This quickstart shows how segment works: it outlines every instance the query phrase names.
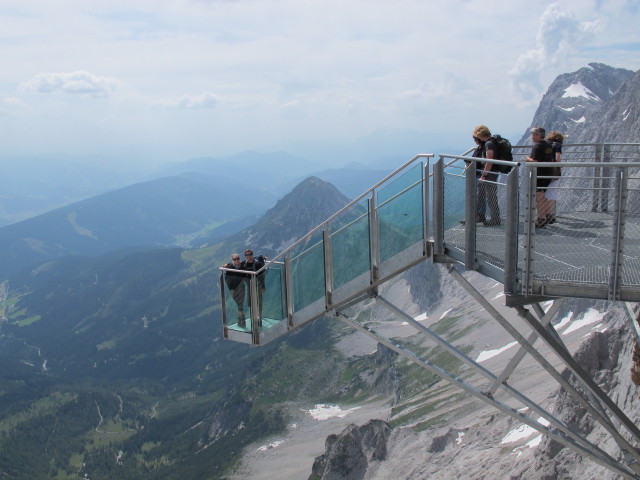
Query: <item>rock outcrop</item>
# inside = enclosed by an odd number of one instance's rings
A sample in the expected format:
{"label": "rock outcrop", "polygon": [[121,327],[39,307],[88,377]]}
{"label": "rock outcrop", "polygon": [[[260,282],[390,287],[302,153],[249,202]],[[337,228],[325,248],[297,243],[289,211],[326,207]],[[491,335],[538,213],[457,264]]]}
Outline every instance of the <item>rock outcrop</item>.
{"label": "rock outcrop", "polygon": [[370,462],[377,461],[384,461],[387,457],[387,441],[392,428],[387,422],[380,420],[372,420],[362,426],[350,425],[339,435],[330,435],[326,440],[326,453],[318,457],[314,463],[310,480],[364,479]]}
{"label": "rock outcrop", "polygon": [[[619,135],[612,131],[600,136],[601,131],[596,135],[588,131],[593,127],[600,128],[603,122],[602,109],[608,110],[613,105],[623,105],[630,100],[624,95],[620,95],[623,85],[635,75],[632,71],[613,67],[598,63],[591,63],[575,72],[559,75],[549,87],[542,99],[530,126],[543,126],[547,131],[556,130],[569,135],[568,142],[579,143],[584,134],[588,135],[588,142],[609,141],[623,141],[622,138],[629,138],[623,134]],[[530,144],[529,128],[517,144]],[[614,116],[614,123],[618,126],[624,115]],[[636,90],[636,104],[638,99]]]}
{"label": "rock outcrop", "polygon": [[[317,458],[311,479],[348,479],[427,478],[431,480],[458,478],[480,480],[484,479],[537,480],[580,480],[588,478],[611,480],[621,478],[613,472],[554,441],[533,431],[526,438],[514,443],[505,442],[506,433],[521,428],[517,421],[499,413],[488,415],[470,413],[466,419],[451,419],[443,426],[436,426],[417,433],[410,427],[380,430],[379,423],[371,423],[359,428],[352,426],[341,433],[327,438],[325,454]],[[621,305],[602,302],[589,302],[590,308],[596,306],[606,312],[601,322],[608,328],[591,333],[574,354],[574,358],[636,425],[640,420],[640,403],[636,387],[631,380],[632,352],[636,342],[626,313]],[[559,387],[544,402],[555,415],[615,458],[622,456],[618,446],[602,426],[591,418],[581,404]],[[570,305],[576,309],[580,303],[585,310],[585,301],[572,300]],[[561,374],[566,378],[571,378],[572,374],[567,370]],[[475,423],[463,427],[459,426],[466,421]]]}

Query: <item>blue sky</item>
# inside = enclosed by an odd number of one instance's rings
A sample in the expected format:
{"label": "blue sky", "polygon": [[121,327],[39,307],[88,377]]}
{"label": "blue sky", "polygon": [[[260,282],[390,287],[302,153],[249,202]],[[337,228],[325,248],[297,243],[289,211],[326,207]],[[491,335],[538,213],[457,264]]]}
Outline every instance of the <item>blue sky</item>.
{"label": "blue sky", "polygon": [[530,122],[542,94],[558,74],[573,71],[594,61],[635,70],[640,69],[639,0],[573,0],[556,2],[508,0],[398,0],[394,1],[226,0],[3,0],[0,4],[0,158],[17,155],[93,155],[121,162],[159,163],[201,156],[219,156],[247,150],[305,152],[326,152],[327,164],[340,163],[362,144],[379,154],[428,152],[446,146],[467,145],[472,128],[480,122],[517,140]]}

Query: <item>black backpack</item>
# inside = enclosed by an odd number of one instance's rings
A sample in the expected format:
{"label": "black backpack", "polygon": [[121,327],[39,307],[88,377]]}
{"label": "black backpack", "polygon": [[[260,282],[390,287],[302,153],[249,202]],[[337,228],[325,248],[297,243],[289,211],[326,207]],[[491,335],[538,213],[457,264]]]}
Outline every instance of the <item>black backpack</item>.
{"label": "black backpack", "polygon": [[[491,137],[497,145],[497,154],[495,159],[513,161],[512,148],[511,144],[508,139],[502,137],[496,134]],[[509,173],[513,166],[497,164],[492,164],[492,171],[499,173]]]}

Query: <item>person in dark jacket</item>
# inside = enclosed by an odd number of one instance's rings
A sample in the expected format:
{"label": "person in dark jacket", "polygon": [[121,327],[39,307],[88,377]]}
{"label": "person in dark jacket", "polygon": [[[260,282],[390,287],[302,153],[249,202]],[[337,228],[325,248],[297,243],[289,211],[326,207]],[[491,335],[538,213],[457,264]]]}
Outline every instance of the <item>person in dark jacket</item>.
{"label": "person in dark jacket", "polygon": [[[498,173],[492,172],[493,163],[487,160],[482,166],[478,180],[478,204],[484,205],[484,215],[477,220],[482,220],[485,226],[497,226],[501,225],[499,204],[497,194]],[[498,159],[498,145],[487,126],[483,125],[478,125],[473,132],[473,137],[477,144],[482,147],[482,157],[488,160]],[[491,219],[487,219],[486,214],[487,206],[491,211]]]}
{"label": "person in dark jacket", "polygon": [[[551,204],[550,213],[551,214],[547,215],[548,224],[552,224],[556,222],[556,202],[558,194],[558,189],[553,187],[557,187],[559,182],[559,178],[552,181],[545,195]],[[547,140],[552,146],[554,154],[554,162],[561,163],[562,146],[565,136],[561,133],[555,130],[547,133]],[[561,170],[559,167],[555,167],[554,176],[561,177]]]}
{"label": "person in dark jacket", "polygon": [[[242,270],[253,271],[259,271],[265,264],[264,259],[261,255],[255,258],[252,249],[248,249],[244,252],[245,258],[240,267]],[[263,294],[265,291],[265,287],[264,272],[257,276],[257,295],[259,316],[260,318],[259,325],[262,325],[262,302]],[[247,275],[245,279],[247,283],[246,286],[248,294],[249,305],[251,305],[251,293],[249,281],[252,275]]]}
{"label": "person in dark jacket", "polygon": [[[552,167],[537,168],[536,201],[537,218],[535,223],[536,227],[542,228],[548,224],[551,217],[551,205],[550,201],[546,199],[545,194],[549,185],[554,178],[543,178],[546,177],[552,177],[555,173]],[[533,127],[530,131],[533,144],[531,154],[526,160],[528,162],[554,162],[554,154],[552,146],[545,140],[545,129],[541,127]]]}
{"label": "person in dark jacket", "polygon": [[[246,327],[244,309],[245,287],[245,282],[246,274],[231,272],[225,272],[225,282],[230,292],[233,299],[237,305],[238,313],[238,326],[242,328]],[[240,260],[240,256],[237,252],[231,255],[232,261],[223,266],[225,268],[238,270],[242,270],[242,265]]]}

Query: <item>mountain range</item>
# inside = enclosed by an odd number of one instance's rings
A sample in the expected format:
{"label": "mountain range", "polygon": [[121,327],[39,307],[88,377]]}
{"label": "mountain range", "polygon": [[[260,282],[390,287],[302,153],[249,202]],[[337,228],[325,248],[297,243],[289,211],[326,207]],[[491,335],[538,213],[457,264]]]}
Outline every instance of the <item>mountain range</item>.
{"label": "mountain range", "polygon": [[[234,463],[245,444],[266,434],[282,430],[286,416],[277,402],[271,402],[273,381],[280,382],[279,396],[293,395],[299,386],[308,385],[309,394],[333,395],[333,391],[317,377],[338,377],[340,372],[331,361],[303,379],[286,374],[294,357],[296,366],[313,366],[316,352],[324,342],[315,342],[316,335],[323,336],[327,325],[320,322],[290,339],[261,350],[221,341],[217,267],[227,261],[230,250],[242,250],[250,234],[255,251],[266,252],[275,245],[283,245],[314,227],[319,218],[325,218],[349,200],[328,183],[310,177],[278,202],[277,211],[288,228],[262,221],[223,242],[201,248],[122,248],[97,256],[65,256],[10,275],[0,289],[0,384],[0,473],[15,478],[41,478],[48,475],[78,477],[89,471],[91,478],[185,478],[218,478]],[[121,451],[127,452],[122,464],[109,461]],[[255,389],[266,391],[263,399]]]}
{"label": "mountain range", "polygon": [[21,268],[27,268],[42,262],[67,255],[95,255],[130,246],[151,246],[155,247],[186,246],[197,240],[220,234],[219,229],[229,235],[229,228],[242,228],[242,219],[255,219],[273,199],[267,193],[243,190],[234,184],[217,178],[200,175],[184,175],[175,177],[167,177],[136,184],[96,196],[11,225],[0,228],[0,281]]}
{"label": "mountain range", "polygon": [[274,152],[268,153],[248,151],[224,157],[211,157],[195,158],[149,170],[142,170],[133,159],[128,169],[104,165],[92,159],[71,159],[54,156],[47,158],[0,157],[0,165],[3,172],[0,182],[0,227],[23,221],[98,195],[166,177],[183,177],[221,185],[236,185],[248,190],[262,199],[268,199],[267,205],[285,194],[310,174],[332,183],[350,198],[354,198],[396,167],[405,158],[400,156],[388,156],[372,157],[368,164],[345,160],[343,166],[335,167],[338,162],[334,157],[330,161],[302,159],[286,152]]}
{"label": "mountain range", "polygon": [[[252,467],[243,463],[262,442],[285,438],[299,448],[294,454],[310,460],[288,478],[499,478],[511,471],[518,478],[595,478],[588,466],[571,472],[577,461],[550,444],[535,455],[524,448],[522,468],[513,468],[516,453],[498,442],[511,425],[493,412],[480,411],[467,397],[442,385],[436,377],[363,338],[343,324],[323,318],[281,340],[257,349],[221,340],[218,267],[228,261],[229,254],[250,247],[258,254],[273,255],[341,208],[350,197],[318,176],[304,179],[278,201],[257,187],[248,197],[215,170],[199,172],[195,161],[188,176],[166,170],[161,178],[117,190],[0,229],[0,331],[0,476],[11,478],[174,479],[273,478],[283,464],[277,445],[263,453]],[[384,287],[409,313],[429,316],[433,330],[450,336],[469,353],[482,351],[497,340],[485,314],[477,309],[436,265],[426,262]],[[325,444],[322,436],[307,453],[295,440],[313,436],[315,423],[303,429],[305,410],[323,403],[366,408],[372,401],[387,405],[384,421],[332,434]],[[422,343],[408,326],[393,326],[385,315],[367,306],[357,313],[388,329],[393,340],[428,355],[441,356],[442,351]],[[637,73],[620,85],[606,103],[610,105],[638,97]],[[621,345],[626,332],[598,336],[598,358],[607,358],[604,352]],[[601,379],[610,375],[608,368],[623,369],[627,364],[612,358],[593,370]],[[495,282],[477,278],[481,290],[493,298],[499,293]],[[259,177],[260,170],[232,161],[230,168]],[[348,180],[369,179],[359,165],[352,165]],[[572,303],[577,317],[591,307],[607,310],[603,305]],[[548,384],[536,384],[541,394],[556,395]],[[461,434],[466,434],[465,453],[456,448]],[[608,69],[595,69],[606,86]],[[621,381],[615,387],[634,395],[627,383]],[[571,347],[575,351],[583,335],[575,333]],[[271,470],[261,467],[268,456],[274,458]],[[265,186],[279,181],[273,177],[261,177]],[[586,114],[582,127],[597,120]],[[568,416],[577,414],[562,404]],[[566,463],[553,463],[556,456]]]}

